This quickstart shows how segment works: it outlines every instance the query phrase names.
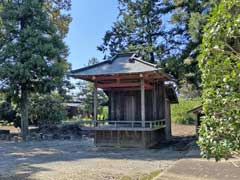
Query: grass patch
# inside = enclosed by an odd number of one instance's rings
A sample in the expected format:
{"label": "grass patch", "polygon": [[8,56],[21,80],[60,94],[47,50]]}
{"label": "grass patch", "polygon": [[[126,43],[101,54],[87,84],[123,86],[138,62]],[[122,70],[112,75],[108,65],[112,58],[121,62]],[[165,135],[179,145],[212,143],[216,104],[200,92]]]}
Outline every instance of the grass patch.
{"label": "grass patch", "polygon": [[154,171],[147,175],[142,177],[143,178],[138,179],[141,180],[151,180],[158,176],[160,173],[160,171],[158,170],[156,171]]}
{"label": "grass patch", "polygon": [[152,180],[159,175],[161,171],[159,170],[155,171],[154,171],[149,174],[145,175],[142,177],[140,177],[136,179],[130,178],[132,177],[126,176],[123,177],[119,180]]}
{"label": "grass patch", "polygon": [[120,179],[121,180],[134,180],[132,178],[128,176],[125,176]]}
{"label": "grass patch", "polygon": [[201,98],[195,98],[189,99],[183,98],[179,98],[179,104],[174,104],[171,106],[171,110],[172,122],[180,124],[194,124],[196,117],[192,114],[188,114],[187,112],[192,109],[200,105],[201,105]]}

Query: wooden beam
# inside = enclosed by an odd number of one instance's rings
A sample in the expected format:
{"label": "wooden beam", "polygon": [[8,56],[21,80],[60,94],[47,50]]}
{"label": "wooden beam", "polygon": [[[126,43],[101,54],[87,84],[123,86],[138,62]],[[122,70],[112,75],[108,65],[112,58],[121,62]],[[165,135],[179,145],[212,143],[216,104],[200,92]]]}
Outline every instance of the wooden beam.
{"label": "wooden beam", "polygon": [[95,80],[100,81],[107,81],[111,80],[116,81],[117,79],[124,80],[132,80],[130,79],[136,80],[136,79],[140,80],[142,78],[151,80],[153,79],[164,80],[162,81],[167,80],[167,78],[160,74],[155,72],[144,72],[140,74],[139,73],[131,74],[121,74],[103,75],[98,75],[94,76],[90,75],[89,76],[83,75],[75,76],[75,78],[84,79],[84,80],[93,81]]}
{"label": "wooden beam", "polygon": [[[140,91],[141,88],[139,87],[124,87],[122,88],[105,88],[102,90],[109,91]],[[152,86],[148,86],[146,87],[145,85],[145,90],[152,90],[153,89]]]}
{"label": "wooden beam", "polygon": [[142,126],[144,129],[145,125],[145,91],[144,84],[145,86],[144,79],[141,79],[141,114]]}
{"label": "wooden beam", "polygon": [[[101,75],[95,76],[95,79],[98,81],[110,80],[114,80],[121,79],[119,80],[126,79],[140,79],[139,74],[127,74],[123,75]],[[79,78],[83,78],[87,79],[92,80],[92,76],[79,76]]]}
{"label": "wooden beam", "polygon": [[102,89],[106,88],[110,88],[125,87],[139,87],[140,85],[140,83],[138,82],[131,82],[129,83],[113,83],[99,84],[98,82],[97,87],[100,88],[104,88]]}
{"label": "wooden beam", "polygon": [[94,127],[96,127],[97,115],[97,84],[95,80],[94,85],[94,95],[93,93],[94,99],[94,104],[93,102],[94,109],[93,107],[94,111]]}
{"label": "wooden beam", "polygon": [[[120,82],[118,83],[113,83],[99,84],[98,82],[97,87],[98,88],[100,88],[106,90],[104,89],[119,88],[127,88],[125,89],[130,88],[128,89],[133,88],[137,89],[135,90],[140,90],[141,82]],[[148,83],[144,83],[145,90],[146,89],[152,89],[153,87],[152,85]]]}

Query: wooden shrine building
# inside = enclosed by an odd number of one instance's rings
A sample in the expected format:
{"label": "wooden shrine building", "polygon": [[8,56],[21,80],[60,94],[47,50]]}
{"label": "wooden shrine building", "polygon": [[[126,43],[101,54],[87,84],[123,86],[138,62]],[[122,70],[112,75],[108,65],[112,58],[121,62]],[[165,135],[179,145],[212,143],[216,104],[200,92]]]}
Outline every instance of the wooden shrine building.
{"label": "wooden shrine building", "polygon": [[[160,142],[171,138],[171,120],[170,103],[179,103],[175,92],[172,86],[165,82],[173,80],[170,76],[164,73],[153,64],[149,63],[132,53],[126,53],[124,54],[119,54],[111,59],[97,64],[72,71],[70,76],[79,79],[89,81],[94,83],[94,117],[93,122],[95,134],[95,144],[98,146],[136,147],[150,147]],[[97,120],[97,89],[100,88],[105,92],[109,99],[108,107],[109,111],[108,119],[104,121],[102,120]]]}

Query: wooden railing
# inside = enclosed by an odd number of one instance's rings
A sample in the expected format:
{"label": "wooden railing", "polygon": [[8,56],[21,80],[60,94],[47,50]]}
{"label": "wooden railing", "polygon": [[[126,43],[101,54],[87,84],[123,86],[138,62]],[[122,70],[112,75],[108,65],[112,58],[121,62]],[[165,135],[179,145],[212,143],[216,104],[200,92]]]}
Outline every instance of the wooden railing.
{"label": "wooden railing", "polygon": [[92,127],[102,128],[106,127],[113,128],[147,128],[154,129],[158,128],[165,127],[165,119],[161,119],[163,120],[147,121],[144,122],[144,123],[141,121],[121,121],[107,120],[89,121],[80,121],[79,124],[83,126]]}

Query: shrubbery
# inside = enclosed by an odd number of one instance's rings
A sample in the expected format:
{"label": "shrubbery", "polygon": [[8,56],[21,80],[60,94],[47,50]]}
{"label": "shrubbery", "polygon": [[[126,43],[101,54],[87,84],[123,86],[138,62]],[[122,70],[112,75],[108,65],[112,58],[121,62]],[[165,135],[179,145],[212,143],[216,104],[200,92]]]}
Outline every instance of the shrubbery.
{"label": "shrubbery", "polygon": [[5,125],[10,125],[14,124],[14,126],[19,127],[20,117],[17,113],[17,111],[12,107],[11,103],[4,101],[1,103],[0,104],[0,124]]}
{"label": "shrubbery", "polygon": [[201,105],[201,99],[199,98],[179,98],[179,104],[175,104],[171,106],[171,110],[172,122],[180,124],[194,124],[196,119],[196,117],[194,115],[186,113],[190,110],[200,105]]}
{"label": "shrubbery", "polygon": [[[63,99],[60,95],[56,93],[51,93],[53,94],[37,95],[32,95],[30,99],[29,108],[29,121],[30,125],[34,125],[53,124],[57,124],[66,119],[66,115],[67,115],[66,109],[63,104]],[[17,108],[13,105],[10,105],[12,104],[5,101],[1,103],[0,104],[0,121],[4,124],[14,124],[15,127],[21,127],[21,121],[18,111],[19,113],[19,108]]]}
{"label": "shrubbery", "polygon": [[228,158],[231,153],[235,151],[240,151],[240,30],[240,0],[232,0],[226,1],[222,0],[219,6],[214,9],[209,17],[208,22],[204,30],[204,36],[201,48],[201,55],[199,58],[199,62],[202,73],[203,91],[203,110],[206,116],[203,119],[200,130],[200,134],[199,143],[201,150],[203,156],[209,158],[213,156],[218,160],[222,158]]}
{"label": "shrubbery", "polygon": [[33,95],[31,98],[31,102],[30,106],[29,113],[30,122],[35,125],[50,124],[56,124],[66,119],[66,113],[67,115],[65,108],[63,104],[63,98],[59,95],[55,93],[51,93],[53,94],[39,95]]}

